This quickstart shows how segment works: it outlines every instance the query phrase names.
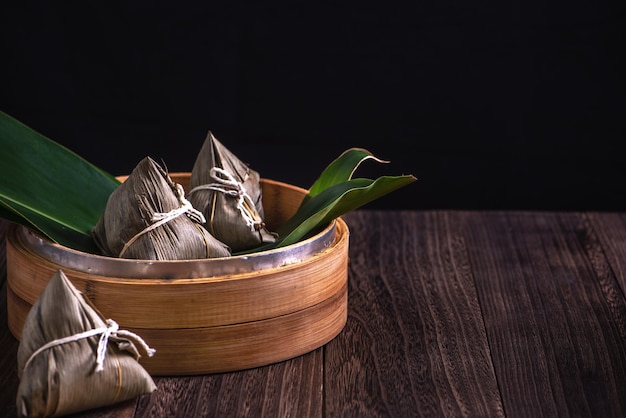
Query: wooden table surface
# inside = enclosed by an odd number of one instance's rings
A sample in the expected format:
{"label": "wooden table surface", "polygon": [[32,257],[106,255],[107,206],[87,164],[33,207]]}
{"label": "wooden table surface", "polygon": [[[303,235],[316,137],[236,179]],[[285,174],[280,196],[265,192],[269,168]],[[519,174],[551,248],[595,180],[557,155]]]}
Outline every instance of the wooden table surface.
{"label": "wooden table surface", "polygon": [[[420,417],[625,417],[626,409],[626,213],[443,211],[380,211],[360,209],[344,216],[350,230],[348,320],[342,332],[328,344],[303,356],[277,364],[233,373],[183,377],[156,377],[157,390],[150,395],[83,414],[90,417],[199,417]],[[4,238],[0,253],[1,304],[0,317],[0,414],[15,416],[17,341],[7,329]]]}

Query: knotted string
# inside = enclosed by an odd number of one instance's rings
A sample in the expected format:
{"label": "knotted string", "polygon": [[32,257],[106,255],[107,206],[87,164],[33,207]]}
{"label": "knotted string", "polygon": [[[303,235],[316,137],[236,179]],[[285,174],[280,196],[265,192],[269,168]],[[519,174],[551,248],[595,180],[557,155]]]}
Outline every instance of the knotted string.
{"label": "knotted string", "polygon": [[217,167],[210,168],[209,174],[216,182],[195,187],[188,193],[191,194],[199,190],[210,190],[220,192],[226,195],[238,198],[237,203],[237,208],[240,212],[247,226],[253,231],[259,230],[263,226],[263,222],[256,211],[254,203],[252,199],[248,194],[242,183],[236,180],[234,176],[224,169]]}
{"label": "knotted string", "polygon": [[152,215],[151,220],[152,224],[133,236],[124,246],[120,252],[118,257],[122,257],[127,250],[139,237],[176,218],[184,214],[197,223],[205,223],[206,219],[202,213],[194,208],[191,203],[184,196],[184,190],[181,184],[176,184],[176,194],[181,206],[168,212],[156,212]]}
{"label": "knotted string", "polygon": [[141,337],[127,330],[119,330],[119,325],[111,319],[106,319],[107,326],[93,329],[87,331],[51,341],[45,344],[32,353],[24,366],[24,371],[37,355],[46,350],[53,347],[98,335],[100,335],[97,350],[95,371],[100,373],[104,368],[104,361],[110,336],[119,337],[124,337],[129,338],[140,344],[150,358],[155,354],[156,350],[149,347]]}

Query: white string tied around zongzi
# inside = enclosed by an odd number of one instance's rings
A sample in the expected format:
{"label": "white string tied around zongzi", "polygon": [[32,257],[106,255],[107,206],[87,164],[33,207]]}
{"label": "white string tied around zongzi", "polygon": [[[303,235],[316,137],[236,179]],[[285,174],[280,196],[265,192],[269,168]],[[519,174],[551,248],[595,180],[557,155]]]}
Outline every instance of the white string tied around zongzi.
{"label": "white string tied around zongzi", "polygon": [[60,345],[78,341],[90,337],[100,335],[96,355],[96,366],[95,371],[98,372],[104,370],[104,361],[108,345],[109,338],[112,336],[117,337],[128,338],[134,342],[140,344],[143,350],[151,357],[155,354],[156,350],[149,347],[141,337],[127,330],[120,330],[118,324],[111,319],[106,319],[107,326],[97,328],[48,342],[33,352],[24,365],[24,371],[37,355],[46,350]]}
{"label": "white string tied around zongzi", "polygon": [[184,214],[188,216],[192,220],[197,223],[205,223],[206,219],[202,213],[194,208],[190,201],[185,198],[183,186],[176,183],[177,197],[181,205],[180,206],[168,212],[156,212],[152,215],[151,220],[152,224],[136,234],[127,242],[119,253],[119,257],[122,257],[129,247],[141,236],[174,219]]}
{"label": "white string tied around zongzi", "polygon": [[213,190],[233,197],[238,198],[237,204],[237,208],[240,212],[247,226],[253,231],[260,229],[263,225],[263,221],[259,217],[255,209],[255,205],[242,183],[236,180],[232,174],[222,168],[214,167],[210,169],[209,175],[217,182],[201,185],[191,189],[190,194],[198,190]]}

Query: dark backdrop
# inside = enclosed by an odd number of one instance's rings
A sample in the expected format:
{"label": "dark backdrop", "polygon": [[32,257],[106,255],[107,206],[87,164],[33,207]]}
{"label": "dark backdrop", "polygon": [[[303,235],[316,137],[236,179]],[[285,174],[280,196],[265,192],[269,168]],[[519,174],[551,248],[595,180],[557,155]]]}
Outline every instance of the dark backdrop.
{"label": "dark backdrop", "polygon": [[330,161],[351,146],[363,147],[391,163],[383,165],[367,162],[356,175],[414,174],[418,181],[371,204],[369,208],[449,208],[603,210],[626,210],[626,174],[622,145],[625,135],[624,1],[467,1],[463,0],[379,2],[304,1],[64,1],[4,2],[1,11],[0,109],[115,175],[129,173],[145,155],[164,162],[170,171],[189,171],[208,130],[264,177],[308,187]]}

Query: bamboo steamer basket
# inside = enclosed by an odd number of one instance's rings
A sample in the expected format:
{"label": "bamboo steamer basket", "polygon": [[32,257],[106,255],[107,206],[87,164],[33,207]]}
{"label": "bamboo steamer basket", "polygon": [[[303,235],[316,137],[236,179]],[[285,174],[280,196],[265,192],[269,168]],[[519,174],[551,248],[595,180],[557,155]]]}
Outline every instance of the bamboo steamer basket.
{"label": "bamboo steamer basket", "polygon": [[[236,371],[270,364],[299,356],[322,346],[339,334],[347,321],[347,288],[349,231],[344,221],[338,217],[321,231],[306,240],[278,249],[239,256],[202,260],[170,261],[132,260],[98,256],[70,249],[43,239],[23,226],[13,225],[7,233],[7,293],[8,323],[11,333],[19,339],[28,312],[56,271],[61,268],[76,287],[85,294],[105,318],[113,319],[124,329],[137,333],[157,352],[152,358],[140,358],[140,362],[151,375],[192,375]],[[265,218],[270,231],[282,224],[294,214],[306,193],[306,189],[267,179],[261,179]],[[169,173],[172,180],[188,188],[190,173]]]}

